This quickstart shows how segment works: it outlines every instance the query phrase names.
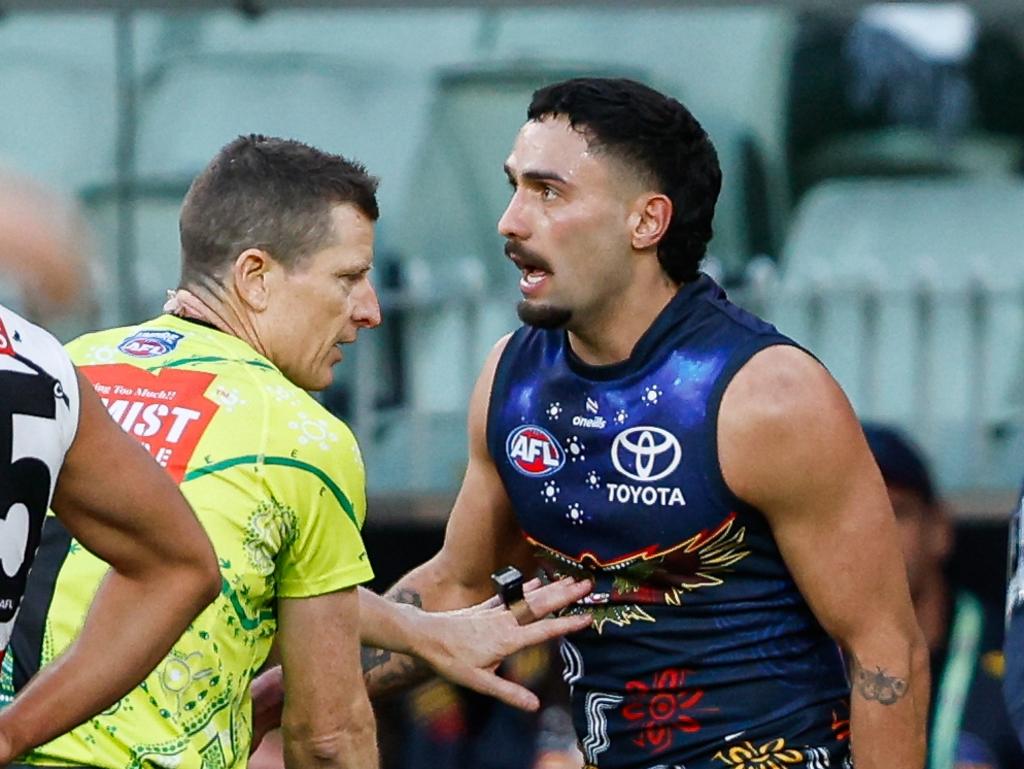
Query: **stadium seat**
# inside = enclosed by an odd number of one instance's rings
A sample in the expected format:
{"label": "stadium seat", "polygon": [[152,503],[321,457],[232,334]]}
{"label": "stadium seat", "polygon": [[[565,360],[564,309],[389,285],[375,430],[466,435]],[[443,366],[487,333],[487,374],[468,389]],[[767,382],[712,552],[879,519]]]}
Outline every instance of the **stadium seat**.
{"label": "stadium seat", "polygon": [[426,298],[421,307],[408,307],[408,342],[410,406],[418,410],[463,412],[478,368],[493,341],[516,325],[514,309],[518,294],[516,271],[503,255],[503,241],[495,227],[511,195],[502,167],[522,123],[533,91],[542,85],[582,74],[607,74],[607,70],[592,66],[520,61],[450,68],[440,75],[429,122],[394,242],[405,263],[407,289]]}
{"label": "stadium seat", "polygon": [[528,57],[559,61],[598,61],[611,70],[644,72],[648,81],[681,99],[710,130],[718,144],[747,144],[756,150],[765,192],[768,222],[763,233],[740,232],[727,239],[732,243],[755,242],[759,250],[721,253],[721,260],[730,267],[743,263],[765,246],[774,257],[788,218],[788,190],[784,115],[779,106],[785,103],[798,22],[793,10],[781,6],[719,7],[634,7],[506,9],[494,15],[492,56],[501,59]]}
{"label": "stadium seat", "polygon": [[995,428],[1005,417],[1013,377],[1018,374],[1015,357],[1024,340],[1024,261],[1020,257],[1020,243],[1024,242],[1024,183],[1011,179],[829,181],[812,190],[800,204],[784,254],[781,281],[769,312],[771,319],[818,355],[838,379],[863,417],[899,422],[916,435],[938,460],[941,477],[952,486],[986,482],[1017,483],[1006,476],[1016,473]]}
{"label": "stadium seat", "polygon": [[0,108],[5,118],[0,124],[0,164],[32,177],[63,192],[72,194],[79,185],[105,177],[113,165],[117,103],[114,88],[114,25],[110,16],[79,18],[55,15],[14,14],[0,18]]}
{"label": "stadium seat", "polygon": [[177,286],[180,272],[178,217],[181,202],[191,177],[179,176],[160,180],[138,181],[132,197],[134,205],[131,215],[133,225],[129,230],[136,257],[131,274],[127,273],[119,261],[119,236],[118,185],[114,183],[92,185],[81,190],[82,203],[99,241],[98,251],[104,256],[99,270],[104,278],[98,282],[102,310],[101,325],[107,326],[140,321],[159,313],[166,298],[166,290]]}
{"label": "stadium seat", "polygon": [[1008,176],[1018,173],[1024,160],[1024,142],[1019,137],[977,133],[945,142],[929,132],[907,127],[892,127],[871,131],[862,131],[838,135],[821,143],[798,164],[797,172],[803,185],[809,187],[828,178],[978,175],[983,176]]}
{"label": "stadium seat", "polygon": [[[147,82],[147,108],[157,121],[170,114],[173,128],[187,121],[190,114],[203,114],[206,127],[186,126],[186,134],[175,146],[199,146],[190,152],[204,161],[235,134],[257,130],[303,139],[362,162],[381,179],[382,234],[385,240],[404,192],[430,106],[435,68],[471,58],[477,35],[479,12],[468,9],[404,11],[350,9],[342,11],[280,10],[252,19],[231,10],[163,18],[160,35],[164,54],[151,63],[156,74]],[[184,103],[192,105],[187,115],[175,114],[175,95],[194,87]],[[155,131],[159,137],[171,128]]]}

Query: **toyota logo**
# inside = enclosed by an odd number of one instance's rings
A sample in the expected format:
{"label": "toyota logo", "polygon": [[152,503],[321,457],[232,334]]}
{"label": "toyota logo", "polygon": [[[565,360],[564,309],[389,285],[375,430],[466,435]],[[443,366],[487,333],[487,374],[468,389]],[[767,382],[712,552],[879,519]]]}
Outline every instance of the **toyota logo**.
{"label": "toyota logo", "polygon": [[639,481],[657,481],[671,474],[679,465],[681,458],[681,447],[675,436],[666,430],[651,426],[636,426],[620,432],[613,441],[611,455],[614,468],[627,477]]}

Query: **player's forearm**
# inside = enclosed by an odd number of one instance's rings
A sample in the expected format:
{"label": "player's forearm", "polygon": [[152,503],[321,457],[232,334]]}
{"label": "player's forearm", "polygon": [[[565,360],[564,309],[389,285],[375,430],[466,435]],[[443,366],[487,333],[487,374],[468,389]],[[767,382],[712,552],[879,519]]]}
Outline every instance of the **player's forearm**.
{"label": "player's forearm", "polygon": [[924,765],[926,753],[926,729],[929,693],[929,668],[927,648],[919,635],[887,643],[881,650],[872,650],[870,643],[847,651],[848,665],[851,682],[851,745],[855,764],[860,769],[919,769]]}
{"label": "player's forearm", "polygon": [[302,716],[294,717],[286,708],[282,724],[285,765],[286,769],[380,769],[374,716],[368,700],[361,696],[351,703],[346,713],[337,717],[337,725],[329,730],[313,724]]}
{"label": "player's forearm", "polygon": [[423,602],[416,588],[404,587],[399,583],[383,597],[361,588],[360,593],[361,633],[361,658],[364,680],[370,697],[380,697],[410,687],[432,675],[429,666],[419,657],[412,656],[417,645],[416,612]]}
{"label": "player's forearm", "polygon": [[172,569],[130,577],[111,571],[97,592],[80,635],[64,654],[43,669],[18,696],[12,705],[0,713],[0,731],[10,744],[12,758],[71,729],[110,705],[141,681],[157,664],[191,621],[214,597],[204,576],[184,573]]}
{"label": "player's forearm", "polygon": [[368,611],[361,623],[362,663],[365,682],[371,697],[379,697],[408,688],[429,678],[433,671],[422,659],[423,646],[432,640],[420,623],[423,618],[413,607],[432,612],[463,608],[487,597],[486,585],[481,594],[466,588],[451,576],[452,570],[445,566],[440,554],[408,573],[381,597],[360,589],[361,611]]}
{"label": "player's forearm", "polygon": [[408,688],[429,678],[433,671],[422,658],[429,655],[431,642],[441,642],[430,631],[437,627],[426,621],[422,613],[414,609],[434,612],[465,608],[489,596],[489,587],[486,583],[481,591],[469,589],[452,577],[452,569],[448,568],[439,554],[406,574],[382,596],[360,588],[361,609],[367,612],[361,624],[362,662],[365,682],[371,697],[380,697]]}

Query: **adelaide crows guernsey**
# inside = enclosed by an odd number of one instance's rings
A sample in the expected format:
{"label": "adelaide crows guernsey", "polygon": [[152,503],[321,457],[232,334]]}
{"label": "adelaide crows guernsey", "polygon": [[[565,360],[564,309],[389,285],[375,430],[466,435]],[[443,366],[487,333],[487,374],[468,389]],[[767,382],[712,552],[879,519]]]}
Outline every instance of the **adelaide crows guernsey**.
{"label": "adelaide crows guernsey", "polygon": [[584,364],[571,350],[565,332],[522,327],[511,337],[496,370],[488,417],[488,446],[526,537],[549,574],[592,578],[596,586],[586,602],[570,610],[591,612],[594,625],[562,643],[565,677],[572,690],[574,720],[588,767],[606,769],[775,767],[839,767],[848,762],[849,692],[838,649],[816,621],[785,566],[764,516],[731,493],[722,476],[717,455],[717,417],[722,395],[731,378],[756,352],[773,345],[794,344],[769,325],[731,304],[714,281],[703,276],[682,287],[623,363],[597,367]]}
{"label": "adelaide crows guernsey", "polygon": [[[159,766],[180,769],[241,769],[247,764],[252,731],[249,681],[264,663],[276,633],[278,599],[312,597],[348,588],[373,578],[360,532],[365,514],[364,470],[359,450],[351,431],[241,339],[167,314],[135,327],[107,330],[75,340],[67,348],[111,414],[124,430],[137,439],[179,484],[214,546],[222,575],[221,594],[191,625],[146,680],[106,711],[28,755],[26,763],[128,769]],[[0,675],[0,703],[14,694],[40,666],[56,657],[75,637],[108,566],[76,543],[52,516],[46,521],[39,553]]]}
{"label": "adelaide crows guernsey", "polygon": [[4,655],[42,532],[43,523],[65,456],[77,432],[80,402],[76,375],[70,360],[57,340],[41,328],[30,323],[5,307],[0,306],[0,661]]}

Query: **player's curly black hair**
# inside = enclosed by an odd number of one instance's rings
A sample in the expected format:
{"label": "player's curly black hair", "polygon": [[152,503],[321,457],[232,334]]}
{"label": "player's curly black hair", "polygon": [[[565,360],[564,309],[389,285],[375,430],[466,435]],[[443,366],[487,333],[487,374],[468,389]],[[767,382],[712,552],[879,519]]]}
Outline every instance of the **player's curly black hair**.
{"label": "player's curly black hair", "polygon": [[610,78],[576,78],[544,87],[535,92],[528,110],[528,120],[538,120],[550,116],[566,117],[573,127],[585,134],[591,147],[608,152],[634,166],[642,175],[650,177],[673,202],[672,220],[658,247],[659,263],[676,284],[695,279],[712,235],[712,220],[721,185],[721,172],[716,152],[708,136],[697,120],[680,102],[636,81]]}
{"label": "player's curly black hair", "polygon": [[377,180],[360,164],[296,141],[259,135],[245,135],[227,144],[194,180],[183,203],[179,223],[182,253],[182,284],[194,278],[219,276],[247,248],[262,248],[284,265],[291,266],[328,244],[334,233],[330,211],[334,205],[350,203],[375,222],[379,215],[376,193]]}

